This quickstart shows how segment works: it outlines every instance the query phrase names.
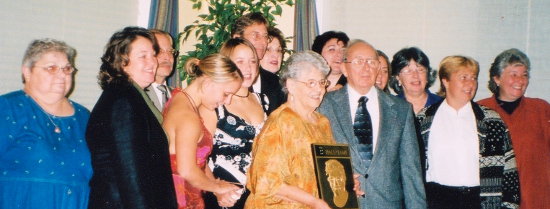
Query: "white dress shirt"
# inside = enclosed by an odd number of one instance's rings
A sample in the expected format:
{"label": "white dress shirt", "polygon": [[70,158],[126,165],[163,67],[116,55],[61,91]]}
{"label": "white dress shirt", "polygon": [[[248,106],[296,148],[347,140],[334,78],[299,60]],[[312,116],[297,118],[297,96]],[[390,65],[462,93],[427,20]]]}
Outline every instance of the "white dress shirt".
{"label": "white dress shirt", "polygon": [[471,104],[472,103],[468,103],[457,111],[447,104],[447,99],[441,105],[435,114],[430,130],[428,142],[428,148],[427,152],[428,158],[428,168],[425,179],[429,182],[435,182],[443,185],[452,186],[466,186],[471,187],[480,185],[479,168],[479,142],[475,117]]}
{"label": "white dress shirt", "polygon": [[353,123],[355,119],[355,115],[357,110],[358,102],[361,96],[366,96],[368,99],[367,104],[366,102],[367,109],[371,118],[373,133],[373,154],[376,149],[377,142],[379,130],[380,113],[378,95],[376,88],[373,86],[366,95],[361,95],[350,86],[348,85],[347,89],[349,97],[350,111],[352,122]]}
{"label": "white dress shirt", "polygon": [[258,93],[262,93],[261,90],[261,77],[259,74],[255,82],[252,86],[254,92]]}

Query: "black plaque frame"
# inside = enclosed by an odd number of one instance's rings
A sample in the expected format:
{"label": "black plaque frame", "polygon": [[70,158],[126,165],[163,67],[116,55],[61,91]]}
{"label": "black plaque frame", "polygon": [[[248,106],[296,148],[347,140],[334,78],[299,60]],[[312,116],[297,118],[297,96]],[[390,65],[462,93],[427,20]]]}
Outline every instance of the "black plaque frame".
{"label": "black plaque frame", "polygon": [[[353,190],[354,183],[353,176],[353,172],[349,148],[347,144],[313,144],[311,145],[316,175],[320,198],[327,202],[331,208],[344,209],[359,209],[358,202],[355,192]],[[338,161],[344,168],[346,179],[345,187],[348,194],[347,202],[341,207],[336,206],[333,200],[333,193],[327,180],[327,175],[325,169],[325,162],[332,159]]]}

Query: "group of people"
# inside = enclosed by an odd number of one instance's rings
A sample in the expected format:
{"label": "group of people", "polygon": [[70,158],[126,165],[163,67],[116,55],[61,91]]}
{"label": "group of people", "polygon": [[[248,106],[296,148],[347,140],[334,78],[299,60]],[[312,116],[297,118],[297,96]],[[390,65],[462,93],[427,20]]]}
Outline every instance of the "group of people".
{"label": "group of people", "polygon": [[[550,104],[543,100],[524,96],[529,82],[530,60],[524,53],[516,49],[506,50],[497,56],[490,69],[489,89],[495,94],[490,98],[472,102],[478,87],[479,63],[472,58],[460,55],[444,57],[437,70],[432,69],[427,55],[417,47],[403,48],[391,58],[364,40],[350,40],[344,32],[330,31],[316,37],[310,51],[296,52],[282,65],[286,47],[284,36],[278,29],[271,27],[261,13],[249,13],[239,18],[233,26],[230,39],[225,42],[219,52],[200,59],[190,58],[184,68],[194,79],[185,89],[166,86],[166,79],[172,72],[177,50],[169,33],[129,26],[111,35],[101,59],[98,81],[103,91],[91,112],[67,98],[73,84],[76,50],[61,41],[50,39],[34,40],[24,54],[22,66],[23,89],[0,96],[0,154],[0,208],[317,208],[345,207],[344,203],[334,204],[320,198],[311,150],[312,143],[330,144],[341,143],[349,146],[354,176],[354,190],[361,208],[550,208]],[[435,94],[428,90],[439,74],[440,90]]]}

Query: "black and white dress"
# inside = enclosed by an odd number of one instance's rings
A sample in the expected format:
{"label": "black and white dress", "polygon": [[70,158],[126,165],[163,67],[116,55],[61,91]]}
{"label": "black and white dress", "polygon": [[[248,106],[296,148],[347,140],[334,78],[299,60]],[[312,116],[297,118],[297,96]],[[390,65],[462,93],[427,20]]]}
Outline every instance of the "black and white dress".
{"label": "black and white dress", "polygon": [[[251,152],[254,138],[260,131],[268,115],[264,114],[264,122],[257,124],[250,124],[240,117],[229,112],[225,106],[221,106],[215,109],[218,120],[216,130],[213,136],[213,149],[209,158],[208,164],[216,178],[242,185],[243,189],[246,184],[246,173],[252,161]],[[217,199],[213,193],[207,192],[204,196],[206,208],[222,208],[217,203]],[[269,106],[267,97],[259,93],[253,93],[262,106],[265,113]],[[245,189],[245,191],[241,197],[231,209],[238,209],[243,208],[246,198],[249,194],[249,191]]]}

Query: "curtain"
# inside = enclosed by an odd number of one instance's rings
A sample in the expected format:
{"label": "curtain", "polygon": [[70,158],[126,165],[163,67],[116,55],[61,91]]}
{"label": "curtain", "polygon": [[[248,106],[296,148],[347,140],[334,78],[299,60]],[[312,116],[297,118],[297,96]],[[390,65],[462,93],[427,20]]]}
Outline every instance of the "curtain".
{"label": "curtain", "polygon": [[[157,29],[165,31],[171,34],[173,40],[176,44],[175,49],[179,49],[178,36],[179,33],[178,28],[178,15],[179,9],[178,4],[178,0],[151,0],[151,4],[150,11],[148,27],[150,29]],[[178,70],[174,70],[172,75],[167,79],[167,84],[172,87],[181,87],[180,76]],[[177,63],[177,58],[175,59],[174,67]]]}
{"label": "curtain", "polygon": [[315,4],[315,0],[296,0],[295,9],[295,15],[294,34],[295,34],[294,41],[294,50],[299,51],[310,50],[314,39],[319,33]]}

